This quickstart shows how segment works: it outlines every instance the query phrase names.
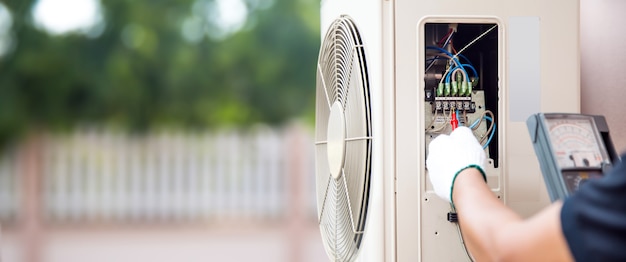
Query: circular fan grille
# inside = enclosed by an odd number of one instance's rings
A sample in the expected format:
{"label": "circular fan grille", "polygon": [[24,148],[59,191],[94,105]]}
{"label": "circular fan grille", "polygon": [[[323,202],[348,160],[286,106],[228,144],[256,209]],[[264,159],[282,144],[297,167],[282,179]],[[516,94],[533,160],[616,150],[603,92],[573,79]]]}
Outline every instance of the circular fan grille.
{"label": "circular fan grille", "polygon": [[369,193],[369,184],[371,161],[371,144],[372,140],[370,112],[369,87],[364,48],[357,28],[348,16],[342,16],[333,22],[323,41],[318,60],[316,95],[316,172],[318,215],[320,228],[326,251],[330,258],[336,261],[349,261],[355,258],[363,237]]}

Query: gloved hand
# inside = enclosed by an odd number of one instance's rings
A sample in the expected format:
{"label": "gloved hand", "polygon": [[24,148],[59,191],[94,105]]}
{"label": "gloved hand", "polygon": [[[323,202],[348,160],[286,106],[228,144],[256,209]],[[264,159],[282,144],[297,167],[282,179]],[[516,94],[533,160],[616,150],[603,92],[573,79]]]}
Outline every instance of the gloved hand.
{"label": "gloved hand", "polygon": [[486,180],[484,169],[484,163],[486,158],[484,150],[468,127],[458,127],[449,135],[440,135],[429,143],[429,153],[426,161],[428,172],[428,176],[434,188],[436,194],[440,197],[451,202],[453,185],[457,175],[466,168],[473,167],[478,169]]}

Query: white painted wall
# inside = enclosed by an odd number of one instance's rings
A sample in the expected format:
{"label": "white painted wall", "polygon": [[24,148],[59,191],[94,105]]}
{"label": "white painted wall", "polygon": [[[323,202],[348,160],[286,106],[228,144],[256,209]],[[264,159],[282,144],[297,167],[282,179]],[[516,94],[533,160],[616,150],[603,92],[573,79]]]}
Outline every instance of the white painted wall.
{"label": "white painted wall", "polygon": [[626,17],[623,13],[626,9],[626,1],[620,0],[581,0],[580,16],[581,72],[581,112],[588,114],[597,114],[604,115],[608,122],[614,144],[618,153],[626,152],[626,117],[624,116],[626,107],[626,37],[623,33],[623,26],[626,22]]}

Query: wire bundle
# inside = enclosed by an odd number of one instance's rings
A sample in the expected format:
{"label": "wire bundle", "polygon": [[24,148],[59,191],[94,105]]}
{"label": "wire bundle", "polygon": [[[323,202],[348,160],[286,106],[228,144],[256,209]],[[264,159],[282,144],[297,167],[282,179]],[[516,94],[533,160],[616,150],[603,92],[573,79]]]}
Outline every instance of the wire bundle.
{"label": "wire bundle", "polygon": [[[475,38],[457,52],[453,45],[453,37],[456,32],[455,28],[450,28],[447,33],[436,43],[436,46],[426,46],[427,50],[435,51],[428,60],[426,58],[426,71],[427,73],[438,60],[443,60],[447,61],[446,70],[441,77],[435,93],[436,97],[461,96],[471,96],[473,83],[478,82],[478,75],[477,71],[468,58],[461,53],[473,44],[497,27],[497,24],[490,28]],[[425,131],[428,133],[440,133],[447,129],[454,114],[458,123],[469,123],[464,109],[462,113],[462,117],[459,113],[459,109],[451,107],[449,113],[443,116],[444,120],[442,124],[435,126],[434,125],[441,113],[438,109],[435,111],[431,121],[426,127]],[[473,130],[477,130],[484,120],[489,123],[487,130],[479,139],[484,149],[490,144],[496,132],[496,126],[494,114],[490,110],[486,110],[468,126]],[[471,79],[468,73],[468,69],[473,74]],[[460,117],[465,121],[461,121]]]}
{"label": "wire bundle", "polygon": [[[426,68],[426,73],[434,65],[437,60],[447,60],[448,62],[447,69],[442,76],[436,92],[437,96],[469,96],[471,92],[473,82],[478,81],[478,73],[467,57],[461,54],[465,50],[488,33],[497,27],[497,24],[484,32],[470,42],[457,53],[453,45],[452,40],[455,30],[451,28],[448,32],[438,43],[439,46],[427,46],[426,50],[433,50],[439,52],[425,62],[430,62]],[[472,71],[474,78],[473,80],[469,78],[466,68]],[[460,58],[464,59],[467,63],[461,63]],[[454,54],[447,50],[448,46],[450,50],[453,50]]]}

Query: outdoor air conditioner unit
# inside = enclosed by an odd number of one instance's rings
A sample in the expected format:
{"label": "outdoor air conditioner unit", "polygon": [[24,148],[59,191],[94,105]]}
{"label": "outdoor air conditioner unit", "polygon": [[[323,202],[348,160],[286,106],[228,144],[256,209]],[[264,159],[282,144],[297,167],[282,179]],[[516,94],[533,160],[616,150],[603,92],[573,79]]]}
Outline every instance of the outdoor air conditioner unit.
{"label": "outdoor air conditioner unit", "polygon": [[358,0],[321,0],[321,45],[317,71],[316,163],[318,212],[320,229],[327,253],[333,261],[463,261],[468,260],[455,223],[448,222],[449,204],[436,197],[428,181],[425,163],[428,142],[437,135],[450,132],[449,123],[454,113],[462,124],[472,126],[477,137],[484,144],[488,159],[486,170],[489,186],[503,202],[525,217],[548,205],[549,200],[524,122],[530,114],[542,111],[578,113],[580,109],[579,66],[579,2],[569,0],[535,1],[491,0],[462,1]]}

